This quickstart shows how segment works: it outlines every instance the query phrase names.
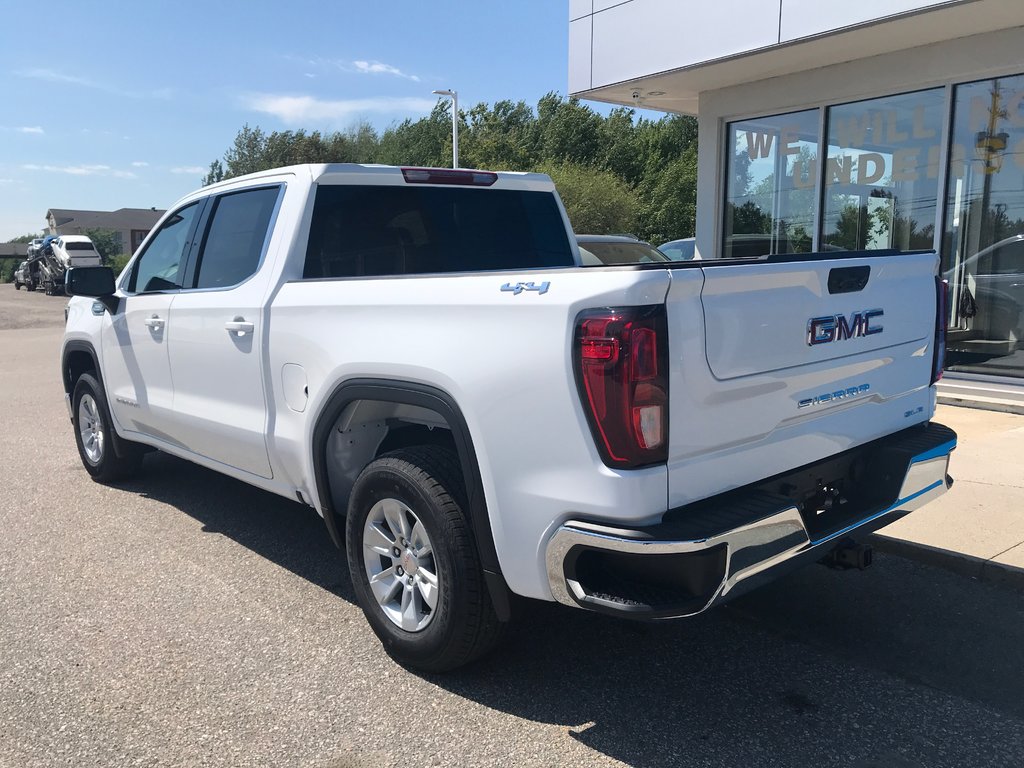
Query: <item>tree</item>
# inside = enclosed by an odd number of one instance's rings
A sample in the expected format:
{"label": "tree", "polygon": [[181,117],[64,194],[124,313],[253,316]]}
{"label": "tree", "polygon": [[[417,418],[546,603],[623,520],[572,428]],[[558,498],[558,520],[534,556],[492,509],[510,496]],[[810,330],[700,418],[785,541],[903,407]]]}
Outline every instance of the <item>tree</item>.
{"label": "tree", "polygon": [[232,146],[225,154],[225,178],[229,178],[259,171],[273,166],[266,166],[266,155],[267,135],[258,127],[252,129],[246,124],[237,135]]}
{"label": "tree", "polygon": [[644,202],[638,236],[657,244],[694,235],[696,215],[696,177],[697,173],[696,146],[693,145],[681,155],[658,171],[644,187]]}
{"label": "tree", "polygon": [[[658,120],[637,119],[634,109],[616,108],[606,118],[578,100],[550,92],[541,98],[534,109],[522,101],[500,100],[491,105],[480,103],[459,113],[460,166],[523,171],[540,168],[552,173],[576,230],[594,233],[631,231],[656,243],[693,235],[696,210],[697,119],[687,116],[667,116]],[[345,131],[330,133],[300,129],[267,133],[258,127],[243,126],[222,159],[211,162],[204,185],[247,173],[295,163],[350,162],[447,167],[451,162],[451,100],[441,99],[427,116],[394,124],[379,134],[362,122]],[[754,214],[745,208],[737,213],[752,226]],[[736,169],[741,181],[750,184],[745,166]]]}
{"label": "tree", "polygon": [[632,232],[636,227],[639,209],[639,201],[634,191],[623,181],[610,172],[569,163],[543,165],[535,169],[551,176],[559,192],[574,231],[578,233],[603,234]]}
{"label": "tree", "polygon": [[104,262],[107,263],[124,252],[124,246],[120,234],[116,231],[108,229],[96,228],[84,230],[84,233],[92,242],[94,246],[101,256]]}
{"label": "tree", "polygon": [[225,177],[225,171],[223,165],[220,160],[213,160],[210,164],[208,173],[201,181],[201,186],[207,186],[222,181]]}

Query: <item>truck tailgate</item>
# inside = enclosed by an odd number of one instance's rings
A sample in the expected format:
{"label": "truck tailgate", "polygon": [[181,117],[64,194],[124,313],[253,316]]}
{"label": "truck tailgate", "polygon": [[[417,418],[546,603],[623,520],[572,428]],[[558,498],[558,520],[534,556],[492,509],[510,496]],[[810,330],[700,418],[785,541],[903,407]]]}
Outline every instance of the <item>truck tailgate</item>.
{"label": "truck tailgate", "polygon": [[934,407],[930,383],[935,324],[935,282],[937,258],[932,252],[907,254],[750,263],[706,262],[698,269],[673,270],[667,305],[670,347],[669,505],[677,506],[798,467],[929,419]]}

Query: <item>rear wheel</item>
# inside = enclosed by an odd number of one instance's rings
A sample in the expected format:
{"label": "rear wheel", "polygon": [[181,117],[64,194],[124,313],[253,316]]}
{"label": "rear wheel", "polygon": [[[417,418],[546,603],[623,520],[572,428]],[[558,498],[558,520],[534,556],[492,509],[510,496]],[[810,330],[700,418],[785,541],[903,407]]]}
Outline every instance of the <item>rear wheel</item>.
{"label": "rear wheel", "polygon": [[126,479],[135,474],[140,469],[143,453],[141,446],[118,438],[114,432],[105,396],[99,383],[91,373],[83,373],[76,383],[72,401],[75,438],[82,463],[88,473],[98,482],[109,482]]}
{"label": "rear wheel", "polygon": [[502,627],[495,614],[483,576],[472,531],[465,513],[465,491],[457,457],[449,450],[435,446],[420,446],[387,453],[367,466],[356,480],[349,502],[346,533],[348,564],[356,595],[367,619],[388,653],[403,665],[427,671],[448,671],[480,657],[496,643]]}
{"label": "rear wheel", "polygon": [[21,286],[21,283],[15,280],[14,285],[16,289],[16,290],[20,290]]}

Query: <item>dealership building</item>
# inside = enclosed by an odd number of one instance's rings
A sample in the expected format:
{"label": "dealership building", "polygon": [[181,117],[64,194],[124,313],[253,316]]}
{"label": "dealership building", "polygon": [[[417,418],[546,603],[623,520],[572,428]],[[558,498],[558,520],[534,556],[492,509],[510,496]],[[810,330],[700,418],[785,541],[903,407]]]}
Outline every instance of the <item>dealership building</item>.
{"label": "dealership building", "polygon": [[570,0],[569,91],[580,98],[698,116],[699,131],[696,248],[701,258],[727,258],[773,253],[866,249],[936,249],[951,289],[946,374],[940,386],[940,398],[1024,411],[1024,0],[862,0],[842,3],[817,0],[717,0],[711,4],[669,0]]}

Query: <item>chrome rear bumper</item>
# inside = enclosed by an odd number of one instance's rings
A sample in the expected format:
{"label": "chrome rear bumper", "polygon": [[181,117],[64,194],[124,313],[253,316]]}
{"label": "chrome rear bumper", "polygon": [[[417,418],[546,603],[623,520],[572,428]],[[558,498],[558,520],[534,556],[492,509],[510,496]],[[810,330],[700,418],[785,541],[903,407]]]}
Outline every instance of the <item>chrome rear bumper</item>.
{"label": "chrome rear bumper", "polygon": [[[900,449],[907,454],[902,460],[903,479],[893,502],[872,508],[841,527],[816,534],[809,530],[797,502],[759,493],[740,503],[749,521],[726,530],[707,530],[706,535],[693,535],[693,525],[685,537],[660,536],[674,531],[670,524],[637,530],[618,528],[604,524],[573,520],[563,523],[550,538],[546,551],[546,566],[552,597],[567,605],[642,618],[668,618],[694,615],[757,583],[766,582],[779,565],[824,557],[843,537],[871,532],[941,496],[953,484],[947,473],[950,453],[956,446],[955,432],[935,423],[924,441],[919,434]],[[662,577],[676,585],[666,593],[655,582]],[[588,557],[587,568],[578,567]],[[614,586],[615,579],[628,586]],[[609,571],[625,575],[609,577]]]}

